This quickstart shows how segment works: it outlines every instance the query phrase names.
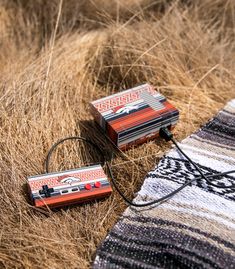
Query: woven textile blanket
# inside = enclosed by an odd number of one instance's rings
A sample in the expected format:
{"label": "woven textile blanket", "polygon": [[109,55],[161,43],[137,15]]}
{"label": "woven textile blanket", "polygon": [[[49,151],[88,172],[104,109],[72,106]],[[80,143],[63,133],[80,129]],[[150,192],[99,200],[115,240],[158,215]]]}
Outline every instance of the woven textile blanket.
{"label": "woven textile blanket", "polygon": [[[145,269],[162,268],[235,268],[235,189],[230,185],[235,183],[235,174],[218,177],[209,182],[202,178],[196,181],[165,202],[158,205],[145,208],[129,207],[98,249],[93,266],[94,269],[117,268],[141,268]],[[235,169],[235,99],[228,103],[222,111],[198,131],[182,141],[179,145],[201,169],[206,174],[219,173]],[[154,200],[171,192],[200,173],[175,149],[172,149],[160,162],[157,167],[146,176],[144,183],[135,201],[139,203]]]}

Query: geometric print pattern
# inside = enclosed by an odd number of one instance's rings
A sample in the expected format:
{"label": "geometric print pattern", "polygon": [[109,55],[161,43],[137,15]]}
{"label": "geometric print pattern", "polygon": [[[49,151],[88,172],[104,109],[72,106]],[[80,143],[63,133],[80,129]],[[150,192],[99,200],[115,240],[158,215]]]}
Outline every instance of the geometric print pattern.
{"label": "geometric print pattern", "polygon": [[143,85],[136,87],[130,91],[125,91],[125,93],[120,93],[116,94],[111,97],[107,98],[108,97],[92,102],[92,103],[94,106],[101,114],[114,108],[119,106],[123,106],[136,101],[140,99],[140,96],[142,92],[148,92],[152,94],[156,94],[156,93],[153,88],[149,85],[147,84],[143,84]]}

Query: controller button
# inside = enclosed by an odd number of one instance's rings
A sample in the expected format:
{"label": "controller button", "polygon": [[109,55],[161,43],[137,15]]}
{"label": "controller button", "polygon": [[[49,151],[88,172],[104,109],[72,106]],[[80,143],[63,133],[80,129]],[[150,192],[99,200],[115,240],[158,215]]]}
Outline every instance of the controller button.
{"label": "controller button", "polygon": [[78,191],[78,188],[72,188],[72,191]]}
{"label": "controller button", "polygon": [[99,182],[95,182],[94,186],[97,188],[100,188],[101,187],[101,183],[98,181]]}
{"label": "controller button", "polygon": [[86,184],[85,187],[86,190],[91,190],[92,187],[91,184]]}
{"label": "controller button", "polygon": [[62,190],[62,193],[68,193],[68,190]]}

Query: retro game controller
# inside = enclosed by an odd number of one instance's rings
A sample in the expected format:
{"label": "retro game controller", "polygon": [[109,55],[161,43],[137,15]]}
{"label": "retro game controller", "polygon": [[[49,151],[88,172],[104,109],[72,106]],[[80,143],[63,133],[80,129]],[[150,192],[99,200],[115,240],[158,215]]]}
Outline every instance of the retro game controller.
{"label": "retro game controller", "polygon": [[91,165],[93,166],[84,167],[77,169],[54,173],[33,176],[28,178],[29,191],[31,195],[31,199],[33,203],[36,207],[43,207],[47,206],[52,207],[58,207],[63,205],[67,205],[89,201],[95,199],[102,198],[111,194],[112,190],[111,186],[107,177],[101,165]]}
{"label": "retro game controller", "polygon": [[[103,153],[99,147],[91,141],[85,138],[74,136],[76,137],[68,137],[60,140],[52,146],[47,155],[45,164],[46,166],[46,174],[39,175],[28,177],[27,179],[30,196],[33,203],[36,207],[48,207],[53,208],[72,204],[81,203],[102,198],[108,196],[113,192],[108,178],[102,166],[105,164]],[[79,140],[90,144],[95,148],[103,160],[102,165],[99,163],[65,171],[49,173],[49,161],[52,153],[58,145],[66,141],[67,140]]]}

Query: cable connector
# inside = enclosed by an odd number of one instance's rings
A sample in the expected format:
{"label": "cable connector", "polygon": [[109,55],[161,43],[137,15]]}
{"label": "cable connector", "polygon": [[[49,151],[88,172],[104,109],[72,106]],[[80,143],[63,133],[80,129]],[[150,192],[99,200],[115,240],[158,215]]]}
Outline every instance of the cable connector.
{"label": "cable connector", "polygon": [[167,142],[171,140],[172,140],[173,136],[173,135],[167,127],[164,127],[160,129],[159,133],[160,137],[164,138]]}

